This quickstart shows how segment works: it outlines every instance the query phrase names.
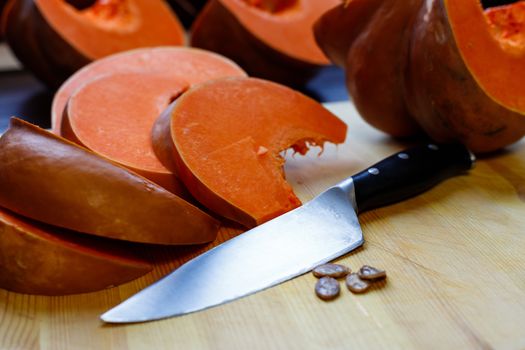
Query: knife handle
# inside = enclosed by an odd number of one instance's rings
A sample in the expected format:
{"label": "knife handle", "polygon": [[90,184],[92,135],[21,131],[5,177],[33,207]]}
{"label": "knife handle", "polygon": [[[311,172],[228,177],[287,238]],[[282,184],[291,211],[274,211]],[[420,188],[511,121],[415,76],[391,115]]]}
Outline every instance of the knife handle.
{"label": "knife handle", "polygon": [[411,148],[395,154],[381,161],[352,177],[354,185],[356,203],[358,212],[369,210],[397,202],[421,193],[431,188],[446,178],[466,172],[474,166],[475,156],[462,144],[431,144]]}

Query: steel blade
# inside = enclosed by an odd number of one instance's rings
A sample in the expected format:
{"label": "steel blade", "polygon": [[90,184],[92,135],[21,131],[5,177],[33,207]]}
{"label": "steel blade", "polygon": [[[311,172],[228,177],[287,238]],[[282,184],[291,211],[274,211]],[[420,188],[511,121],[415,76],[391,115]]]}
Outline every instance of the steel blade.
{"label": "steel blade", "polygon": [[354,206],[352,181],[350,180],[343,186],[332,187],[305,205],[242,234],[214,248],[183,265],[167,276],[102,315],[101,320],[111,323],[129,323],[156,320],[181,315],[219,305],[273,286],[309,271],[317,265],[330,261],[362,245],[363,236]]}

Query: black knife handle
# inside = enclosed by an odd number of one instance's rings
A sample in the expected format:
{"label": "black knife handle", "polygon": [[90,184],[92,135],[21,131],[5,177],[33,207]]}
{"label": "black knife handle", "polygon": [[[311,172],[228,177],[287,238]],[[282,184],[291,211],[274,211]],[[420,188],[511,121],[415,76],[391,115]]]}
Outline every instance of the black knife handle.
{"label": "black knife handle", "polygon": [[354,183],[355,197],[358,212],[369,210],[397,202],[424,192],[447,178],[465,172],[474,166],[475,157],[466,147],[460,144],[434,144],[430,143],[399,152],[381,161],[352,177]]}

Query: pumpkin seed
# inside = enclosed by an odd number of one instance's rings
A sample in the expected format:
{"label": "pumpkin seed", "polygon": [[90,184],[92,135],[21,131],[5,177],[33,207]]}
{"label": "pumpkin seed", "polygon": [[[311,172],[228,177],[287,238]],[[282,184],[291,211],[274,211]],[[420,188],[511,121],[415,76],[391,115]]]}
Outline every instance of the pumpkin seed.
{"label": "pumpkin seed", "polygon": [[381,279],[386,277],[386,271],[367,265],[363,265],[358,272],[358,274],[361,279],[370,280],[374,280]]}
{"label": "pumpkin seed", "polygon": [[315,286],[315,292],[318,297],[323,300],[331,300],[336,298],[340,294],[340,289],[339,282],[335,279],[331,277],[321,277],[317,282]]}
{"label": "pumpkin seed", "polygon": [[312,272],[314,276],[319,278],[321,277],[325,277],[340,278],[345,276],[351,272],[349,268],[343,265],[337,264],[327,263],[329,264],[325,264],[315,267]]}
{"label": "pumpkin seed", "polygon": [[346,276],[345,283],[346,285],[349,290],[354,293],[362,293],[368,290],[370,286],[369,282],[365,280],[362,280],[357,273],[352,273]]}

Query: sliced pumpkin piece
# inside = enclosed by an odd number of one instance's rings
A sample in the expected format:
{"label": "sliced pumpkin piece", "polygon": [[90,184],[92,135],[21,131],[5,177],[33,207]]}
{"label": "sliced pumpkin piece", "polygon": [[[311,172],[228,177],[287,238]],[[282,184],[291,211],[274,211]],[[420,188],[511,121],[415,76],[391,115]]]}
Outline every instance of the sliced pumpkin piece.
{"label": "sliced pumpkin piece", "polygon": [[13,0],[6,9],[9,13],[5,13],[5,30],[8,43],[25,67],[33,71],[40,79],[53,88],[57,87],[74,72],[91,61],[116,53],[136,48],[169,45],[183,45],[185,40],[184,29],[175,15],[164,1],[158,0],[90,0],[86,1],[72,0]]}
{"label": "sliced pumpkin piece", "polygon": [[44,223],[77,231],[110,238],[146,243],[165,244],[194,244],[212,241],[216,236],[219,225],[217,221],[199,209],[159,186],[119,165],[113,163],[84,148],[21,120],[13,118],[10,127],[0,139],[0,206],[22,215]]}
{"label": "sliced pumpkin piece", "polygon": [[53,132],[60,134],[63,113],[67,102],[73,92],[87,82],[98,77],[109,74],[130,72],[151,73],[157,73],[173,79],[177,78],[191,85],[212,79],[230,76],[246,76],[245,72],[231,60],[217,54],[198,49],[179,47],[158,47],[138,49],[112,55],[91,63],[74,74],[58,89],[53,100],[51,114],[51,122]]}
{"label": "sliced pumpkin piece", "polygon": [[320,68],[330,63],[316,44],[312,31],[312,26],[322,13],[339,4],[339,0],[211,0],[196,19],[191,29],[191,45],[220,53],[234,60],[252,76],[263,78],[294,86],[301,86]]}
{"label": "sliced pumpkin piece", "polygon": [[176,194],[184,194],[185,190],[172,172],[165,168],[155,155],[151,142],[151,129],[156,119],[165,108],[188,87],[187,83],[179,78],[152,73],[129,72],[110,74],[91,80],[79,88],[72,94],[64,111],[62,135],[67,138],[95,152],[136,172]]}
{"label": "sliced pumpkin piece", "polygon": [[170,142],[171,146],[163,148],[172,150],[173,163],[180,178],[198,201],[218,214],[249,227],[257,225],[301,205],[300,201],[284,178],[282,151],[291,148],[304,155],[311,145],[323,146],[324,142],[342,143],[346,136],[346,124],[315,101],[287,87],[271,82],[254,78],[224,78],[197,85],[190,89],[170,106],[162,118],[158,128],[163,130],[164,137],[154,138],[154,143]]}
{"label": "sliced pumpkin piece", "polygon": [[0,208],[0,288],[21,293],[44,295],[61,295],[83,293],[96,291],[119,285],[137,278],[151,271],[152,267],[149,263],[134,256],[130,253],[131,247],[127,244],[120,242],[91,237],[45,225],[24,218],[4,209]]}

